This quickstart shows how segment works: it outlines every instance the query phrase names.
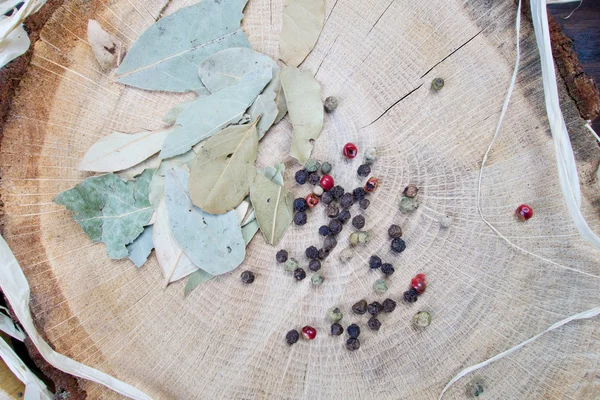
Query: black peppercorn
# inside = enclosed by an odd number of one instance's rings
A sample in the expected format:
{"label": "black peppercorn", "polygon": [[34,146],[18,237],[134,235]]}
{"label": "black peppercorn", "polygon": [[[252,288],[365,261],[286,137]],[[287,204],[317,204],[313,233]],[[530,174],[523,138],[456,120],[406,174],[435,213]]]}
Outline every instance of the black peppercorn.
{"label": "black peppercorn", "polygon": [[381,267],[382,263],[382,262],[381,258],[376,255],[374,255],[370,257],[369,262],[369,267],[372,269],[376,269]]}
{"label": "black peppercorn", "polygon": [[351,338],[357,338],[360,334],[360,327],[356,324],[352,324],[348,326],[346,330],[348,334]]}
{"label": "black peppercorn", "polygon": [[364,210],[368,208],[370,204],[370,201],[367,199],[363,199],[359,201],[359,204],[360,208]]}
{"label": "black peppercorn", "polygon": [[362,187],[360,187],[353,190],[353,195],[355,202],[357,202],[365,198],[367,194],[366,190]]}
{"label": "black peppercorn", "polygon": [[375,301],[367,306],[367,309],[370,315],[375,316],[377,316],[383,309],[383,307],[381,303]]}
{"label": "black peppercorn", "polygon": [[371,169],[370,165],[366,164],[361,164],[363,165],[360,165],[357,171],[357,174],[362,177],[366,177],[371,173]]}
{"label": "black peppercorn", "polygon": [[331,250],[336,247],[337,243],[337,242],[336,238],[332,236],[329,236],[325,238],[323,246],[324,249]]}
{"label": "black peppercorn", "polygon": [[343,195],[345,192],[344,188],[338,185],[335,185],[330,191],[334,199],[340,199]]}
{"label": "black peppercorn", "polygon": [[330,218],[334,218],[338,216],[339,214],[339,209],[337,205],[333,204],[329,204],[326,209],[326,215]]}
{"label": "black peppercorn", "polygon": [[335,323],[331,325],[331,335],[338,336],[342,334],[344,330],[342,326],[338,323]]}
{"label": "black peppercorn", "polygon": [[300,336],[299,332],[296,330],[290,330],[286,335],[286,341],[288,345],[292,345],[296,343],[299,340]]}
{"label": "black peppercorn", "polygon": [[326,225],[324,225],[319,228],[319,234],[322,236],[327,236],[331,234],[329,227]]}
{"label": "black peppercorn", "polygon": [[400,226],[393,224],[388,229],[388,234],[391,239],[400,238],[402,235],[402,230]]}
{"label": "black peppercorn", "polygon": [[294,278],[298,281],[300,281],[306,278],[306,272],[301,268],[297,268],[294,272],[293,274]]}
{"label": "black peppercorn", "polygon": [[321,262],[318,260],[311,260],[308,267],[311,271],[315,272],[319,270],[321,267]]}
{"label": "black peppercorn", "polygon": [[387,298],[389,299],[385,299],[382,305],[383,307],[383,311],[387,313],[390,313],[394,311],[396,307],[396,303],[394,300]]}
{"label": "black peppercorn", "polygon": [[241,275],[241,279],[243,283],[249,284],[253,283],[255,279],[255,274],[250,271],[243,271]]}
{"label": "black peppercorn", "polygon": [[304,169],[301,169],[295,173],[295,179],[298,184],[305,184],[308,178],[309,173]]}
{"label": "black peppercorn", "polygon": [[325,204],[330,204],[334,199],[332,194],[329,190],[328,192],[324,192],[322,196],[321,194],[321,202],[323,202]]}
{"label": "black peppercorn", "polygon": [[366,313],[367,311],[368,306],[367,305],[367,301],[363,299],[359,301],[352,306],[352,311],[356,314],[357,314],[361,315]]}
{"label": "black peppercorn", "polygon": [[339,201],[341,207],[344,208],[350,208],[354,203],[354,197],[352,193],[344,193],[341,197]]}
{"label": "black peppercorn", "polygon": [[406,249],[406,244],[404,240],[400,238],[397,238],[393,239],[391,244],[391,248],[394,252],[401,253]]}
{"label": "black peppercorn", "polygon": [[307,248],[306,247],[305,253],[306,257],[310,259],[314,259],[318,258],[318,250],[315,246],[311,246]]}
{"label": "black peppercorn", "polygon": [[404,292],[403,297],[405,301],[409,303],[413,303],[417,301],[418,297],[418,294],[416,290],[415,289],[411,289],[409,290]]}
{"label": "black peppercorn", "polygon": [[383,265],[382,263],[381,269],[382,273],[387,276],[391,276],[395,271],[395,270],[392,264],[388,263],[384,263]]}
{"label": "black peppercorn", "polygon": [[332,235],[336,235],[340,233],[342,231],[343,227],[342,223],[336,219],[330,220],[329,227]]}
{"label": "black peppercorn", "polygon": [[305,199],[303,198],[296,198],[294,201],[293,206],[295,211],[299,212],[304,211],[307,209],[307,204]]}
{"label": "black peppercorn", "polygon": [[319,260],[323,260],[330,255],[330,250],[328,249],[322,248],[318,250],[318,256]]}
{"label": "black peppercorn", "polygon": [[359,349],[360,347],[360,341],[356,338],[351,338],[346,341],[346,348],[350,351],[354,351]]}
{"label": "black peppercorn", "polygon": [[338,220],[343,224],[348,221],[351,217],[351,214],[349,210],[343,210],[339,213],[338,218]]}
{"label": "black peppercorn", "polygon": [[286,262],[288,258],[288,253],[286,250],[282,249],[283,250],[279,250],[276,254],[276,258],[277,262],[282,263]]}
{"label": "black peppercorn", "polygon": [[356,215],[352,220],[352,225],[357,229],[362,229],[365,225],[365,220],[364,216],[360,215]]}
{"label": "black peppercorn", "polygon": [[379,330],[381,326],[381,322],[375,317],[373,317],[368,320],[367,324],[370,329],[374,331],[378,331]]}
{"label": "black peppercorn", "polygon": [[294,223],[299,226],[305,225],[307,221],[307,214],[304,212],[297,212],[294,216]]}
{"label": "black peppercorn", "polygon": [[320,184],[319,183],[321,178],[318,173],[314,172],[308,175],[308,180],[309,184],[314,185]]}

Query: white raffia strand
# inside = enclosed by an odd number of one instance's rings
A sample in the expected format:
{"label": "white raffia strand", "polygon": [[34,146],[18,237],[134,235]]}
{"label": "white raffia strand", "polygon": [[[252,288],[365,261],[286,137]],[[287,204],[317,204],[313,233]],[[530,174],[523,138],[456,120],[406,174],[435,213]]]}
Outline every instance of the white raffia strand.
{"label": "white raffia strand", "polygon": [[[138,389],[107,374],[85,365],[56,352],[44,341],[35,328],[29,307],[30,291],[29,285],[18,262],[4,239],[0,235],[0,267],[2,271],[0,275],[0,288],[13,308],[14,312],[25,331],[46,361],[59,370],[81,378],[87,379],[105,386],[125,396],[138,400],[150,400],[151,398]],[[51,398],[53,397],[29,397],[33,400]],[[6,354],[11,355],[3,350],[2,357]]]}

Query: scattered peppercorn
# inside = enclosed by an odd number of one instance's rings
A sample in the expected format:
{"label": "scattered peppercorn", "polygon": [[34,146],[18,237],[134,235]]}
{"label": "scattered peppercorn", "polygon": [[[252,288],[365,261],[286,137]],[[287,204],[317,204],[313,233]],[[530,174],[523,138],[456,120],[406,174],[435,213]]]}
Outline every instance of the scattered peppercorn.
{"label": "scattered peppercorn", "polygon": [[321,172],[324,174],[328,174],[330,173],[332,169],[332,165],[328,162],[326,161],[321,164]]}
{"label": "scattered peppercorn", "polygon": [[297,281],[301,281],[306,278],[306,272],[301,268],[296,268],[294,271],[293,275],[294,277]]}
{"label": "scattered peppercorn", "polygon": [[339,307],[333,307],[328,310],[328,317],[331,322],[336,323],[343,319],[343,313]]}
{"label": "scattered peppercorn", "polygon": [[401,253],[406,249],[406,244],[404,240],[400,238],[396,238],[392,240],[391,244],[391,248],[394,252]]}
{"label": "scattered peppercorn", "polygon": [[293,207],[294,205],[294,210],[298,212],[305,211],[307,208],[307,203],[305,199],[303,198],[297,198],[294,200]]}
{"label": "scattered peppercorn", "polygon": [[370,204],[370,201],[367,199],[363,199],[359,201],[359,204],[360,208],[364,210],[368,208]]}
{"label": "scattered peppercorn", "polygon": [[243,283],[250,284],[254,282],[255,278],[255,276],[253,272],[249,271],[243,271],[241,275],[241,279]]}
{"label": "scattered peppercorn", "polygon": [[318,173],[314,172],[308,175],[308,180],[307,178],[308,183],[312,185],[316,185],[319,183],[320,179],[320,177]]}
{"label": "scattered peppercorn", "polygon": [[382,262],[381,258],[376,255],[372,255],[369,260],[369,267],[372,269],[376,269],[381,267],[382,263]]}
{"label": "scattered peppercorn", "polygon": [[282,263],[286,262],[288,258],[288,253],[286,250],[282,249],[276,253],[276,258],[277,262]]}
{"label": "scattered peppercorn", "polygon": [[338,216],[338,220],[343,224],[348,221],[351,217],[351,214],[349,210],[345,209],[341,211]]}
{"label": "scattered peppercorn", "polygon": [[360,215],[356,215],[352,220],[352,225],[357,229],[361,229],[363,228],[365,224],[365,220],[364,216]]}
{"label": "scattered peppercorn", "polygon": [[317,273],[315,274],[313,274],[311,278],[311,283],[315,286],[320,286],[322,285],[324,281],[324,277],[321,274]]}
{"label": "scattered peppercorn", "polygon": [[350,234],[349,238],[349,242],[351,246],[356,246],[359,242],[359,236],[357,232],[354,232]]}
{"label": "scattered peppercorn", "polygon": [[397,304],[396,303],[394,300],[387,298],[382,304],[384,312],[389,313],[393,312],[395,309]]}
{"label": "scattered peppercorn", "polygon": [[403,233],[401,227],[398,225],[392,224],[388,229],[388,234],[391,239],[401,238]]}
{"label": "scattered peppercorn", "polygon": [[346,348],[350,351],[354,351],[359,349],[360,347],[360,341],[356,338],[352,338],[351,336],[346,342]]}
{"label": "scattered peppercorn", "polygon": [[341,324],[337,323],[335,323],[331,325],[331,335],[336,336],[338,336],[342,335],[344,330]]}
{"label": "scattered peppercorn", "polygon": [[364,160],[366,164],[372,164],[377,158],[377,149],[374,147],[370,147],[365,150],[364,156]]}
{"label": "scattered peppercorn", "polygon": [[342,223],[336,219],[332,219],[329,224],[329,227],[332,235],[336,235],[340,233],[342,231],[343,227]]}
{"label": "scattered peppercorn", "polygon": [[313,193],[317,196],[319,197],[323,195],[324,191],[324,189],[320,186],[315,186],[313,189]]}
{"label": "scattered peppercorn", "polygon": [[441,228],[447,229],[448,228],[452,225],[453,221],[453,219],[451,216],[445,215],[439,221]]}
{"label": "scattered peppercorn", "polygon": [[292,345],[296,343],[299,340],[300,336],[300,335],[297,330],[290,330],[286,335],[286,341],[288,345]]}
{"label": "scattered peppercorn", "polygon": [[357,174],[362,177],[366,177],[371,173],[371,169],[370,165],[366,164],[361,164],[363,165],[360,165],[357,171]]}
{"label": "scattered peppercorn", "polygon": [[395,270],[392,264],[388,263],[384,263],[381,267],[382,273],[387,276],[391,276],[395,271]]}
{"label": "scattered peppercorn", "polygon": [[413,303],[417,301],[418,297],[418,294],[416,290],[415,289],[411,289],[409,290],[404,292],[403,297],[405,301],[409,303]]}
{"label": "scattered peppercorn", "polygon": [[436,78],[434,79],[433,79],[431,84],[431,88],[436,91],[440,91],[444,86],[444,80],[441,78]]}
{"label": "scattered peppercorn", "polygon": [[357,314],[361,315],[366,313],[368,305],[366,300],[363,299],[359,301],[352,306],[352,311],[356,314]]}
{"label": "scattered peppercorn", "polygon": [[351,159],[355,158],[358,153],[358,149],[356,145],[352,143],[346,143],[343,148],[343,153],[345,157]]}
{"label": "scattered peppercorn", "polygon": [[329,256],[330,252],[330,250],[329,249],[321,248],[318,252],[318,257],[320,260],[324,260],[325,258]]}
{"label": "scattered peppercorn", "polygon": [[331,250],[336,247],[337,243],[337,241],[335,237],[333,236],[329,236],[325,238],[323,246],[324,249]]}
{"label": "scattered peppercorn", "polygon": [[368,320],[367,325],[369,328],[370,329],[374,331],[379,331],[379,330],[381,326],[381,322],[375,317],[372,317]]}
{"label": "scattered peppercorn", "polygon": [[324,225],[319,228],[319,234],[322,236],[327,236],[331,234],[329,227],[326,225]]}
{"label": "scattered peppercorn", "polygon": [[402,213],[407,214],[412,212],[418,208],[419,204],[417,198],[402,197],[400,200],[399,204],[399,208]]}
{"label": "scattered peppercorn", "polygon": [[321,197],[321,202],[323,202],[325,204],[329,204],[334,201],[333,195],[330,190],[329,192],[324,192],[322,196]]}
{"label": "scattered peppercorn", "polygon": [[360,187],[355,189],[354,188],[353,193],[354,201],[357,202],[358,202],[366,197],[367,193],[364,188]]}
{"label": "scattered peppercorn", "polygon": [[356,324],[352,324],[347,327],[346,331],[350,338],[357,338],[360,334],[360,327]]}
{"label": "scattered peppercorn", "polygon": [[368,192],[372,192],[377,189],[379,182],[377,178],[373,177],[369,178],[365,185],[364,189]]}
{"label": "scattered peppercorn", "polygon": [[312,173],[318,171],[321,166],[320,162],[312,158],[308,160],[304,166],[307,172]]}
{"label": "scattered peppercorn", "polygon": [[295,179],[298,184],[305,184],[308,178],[309,172],[304,169],[300,169],[302,170],[298,170],[295,174]]}
{"label": "scattered peppercorn", "polygon": [[409,184],[404,190],[403,195],[409,198],[413,198],[417,196],[419,190],[415,184]]}
{"label": "scattered peppercorn", "polygon": [[352,193],[344,193],[341,197],[339,201],[341,207],[346,209],[351,207],[354,203],[355,202],[354,197]]}
{"label": "scattered peppercorn", "polygon": [[411,288],[413,288],[419,295],[425,292],[426,288],[426,279],[424,274],[417,274],[416,276],[411,279]]}
{"label": "scattered peppercorn", "polygon": [[326,112],[330,113],[334,111],[338,106],[339,102],[337,98],[333,96],[330,96],[325,99],[324,104],[324,108]]}
{"label": "scattered peppercorn", "polygon": [[349,262],[354,256],[354,252],[352,248],[345,248],[340,254],[340,260],[343,262]]}
{"label": "scattered peppercorn", "polygon": [[467,396],[474,398],[477,398],[481,396],[484,392],[486,388],[486,385],[484,381],[480,378],[475,378],[473,381],[469,382],[466,386],[466,392]]}
{"label": "scattered peppercorn", "polygon": [[330,218],[336,218],[339,214],[339,207],[335,204],[329,204],[326,209],[326,215]]}
{"label": "scattered peppercorn", "polygon": [[383,279],[379,279],[374,282],[373,287],[376,293],[380,294],[385,293],[388,289],[388,287],[386,281]]}
{"label": "scattered peppercorn", "polygon": [[366,231],[358,231],[356,232],[358,235],[358,239],[359,243],[364,244],[365,244],[369,243],[371,239],[371,235],[370,232]]}
{"label": "scattered peppercorn", "polygon": [[291,272],[295,271],[298,267],[299,266],[298,261],[293,258],[290,258],[284,263],[284,267],[285,271],[290,272]]}
{"label": "scattered peppercorn", "polygon": [[515,214],[519,220],[524,221],[526,221],[533,217],[533,211],[531,207],[525,204],[521,204],[516,210]]}
{"label": "scattered peppercorn", "polygon": [[310,247],[306,248],[305,253],[306,257],[310,259],[317,259],[318,257],[318,249],[314,246],[308,246]]}
{"label": "scattered peppercorn", "polygon": [[323,175],[320,180],[320,186],[321,186],[323,190],[327,191],[331,190],[334,186],[334,179],[329,175]]}
{"label": "scattered peppercorn", "polygon": [[382,304],[376,301],[371,303],[367,306],[367,310],[369,314],[373,316],[377,316],[383,309],[383,308]]}
{"label": "scattered peppercorn", "polygon": [[312,340],[316,337],[317,333],[316,329],[310,326],[306,326],[302,328],[302,335],[305,340]]}
{"label": "scattered peppercorn", "polygon": [[430,325],[432,319],[430,313],[426,311],[420,311],[413,316],[413,322],[416,326],[424,328]]}
{"label": "scattered peppercorn", "polygon": [[319,260],[315,259],[314,259],[309,262],[309,267],[308,267],[311,271],[315,272],[321,269],[321,263]]}
{"label": "scattered peppercorn", "polygon": [[335,199],[339,199],[343,196],[345,192],[344,188],[338,185],[337,185],[333,187],[331,191],[332,194]]}
{"label": "scattered peppercorn", "polygon": [[319,203],[319,199],[317,195],[313,193],[309,193],[305,198],[306,203],[309,208],[313,208],[314,207]]}
{"label": "scattered peppercorn", "polygon": [[307,221],[307,214],[304,212],[297,212],[294,216],[294,223],[299,226],[305,225]]}

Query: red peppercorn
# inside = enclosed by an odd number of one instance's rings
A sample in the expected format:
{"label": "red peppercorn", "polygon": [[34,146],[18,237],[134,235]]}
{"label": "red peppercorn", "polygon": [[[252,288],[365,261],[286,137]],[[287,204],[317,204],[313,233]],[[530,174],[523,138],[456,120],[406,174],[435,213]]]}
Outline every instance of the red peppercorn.
{"label": "red peppercorn", "polygon": [[358,149],[356,145],[352,143],[346,143],[343,149],[343,153],[345,157],[351,159],[355,158],[358,153]]}
{"label": "red peppercorn", "polygon": [[525,204],[521,204],[517,209],[515,213],[518,219],[522,221],[526,221],[530,219],[533,215],[533,211],[531,207]]}
{"label": "red peppercorn", "polygon": [[302,335],[305,340],[312,340],[316,338],[317,333],[316,329],[310,326],[306,326],[302,328]]}
{"label": "red peppercorn", "polygon": [[417,274],[411,281],[411,288],[415,289],[418,294],[422,294],[426,289],[426,284],[425,275],[423,274]]}
{"label": "red peppercorn", "polygon": [[371,177],[366,183],[364,189],[368,192],[373,192],[378,186],[378,179],[374,177]]}
{"label": "red peppercorn", "polygon": [[313,193],[310,194],[305,197],[305,200],[309,208],[313,208],[314,207],[319,203],[319,199],[317,195]]}
{"label": "red peppercorn", "polygon": [[329,175],[323,175],[320,181],[320,186],[326,191],[328,191],[332,189],[334,185],[334,179]]}

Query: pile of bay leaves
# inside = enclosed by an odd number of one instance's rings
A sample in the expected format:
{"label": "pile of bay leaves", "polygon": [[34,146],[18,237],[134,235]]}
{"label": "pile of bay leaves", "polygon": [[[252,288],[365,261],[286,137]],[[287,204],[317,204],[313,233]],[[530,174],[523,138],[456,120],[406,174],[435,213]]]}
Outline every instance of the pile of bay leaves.
{"label": "pile of bay leaves", "polygon": [[[283,186],[283,164],[258,170],[255,165],[259,143],[268,130],[288,113],[294,129],[290,153],[302,165],[307,162],[312,151],[312,141],[319,136],[323,123],[323,109],[320,86],[310,72],[301,72],[296,68],[314,47],[324,23],[324,0],[289,0],[285,6],[281,33],[280,58],[288,65],[281,70],[273,59],[252,49],[240,25],[247,0],[203,1],[158,20],[141,35],[114,72],[120,83],[141,89],[176,92],[197,92],[198,98],[177,105],[165,114],[165,129],[129,134],[114,132],[93,144],[79,165],[80,170],[105,174],[91,177],[57,196],[54,201],[73,212],[73,218],[93,241],[105,243],[108,255],[114,259],[129,258],[139,267],[145,263],[153,248],[167,284],[188,276],[185,293],[214,276],[232,271],[245,260],[246,246],[260,228],[267,243],[277,244],[292,221],[293,213],[291,193]],[[102,31],[98,24],[91,24],[87,35],[99,39],[91,43],[99,62],[105,66],[111,62],[106,41],[110,42],[110,35]]]}

